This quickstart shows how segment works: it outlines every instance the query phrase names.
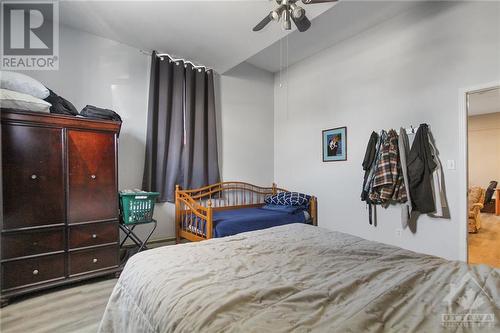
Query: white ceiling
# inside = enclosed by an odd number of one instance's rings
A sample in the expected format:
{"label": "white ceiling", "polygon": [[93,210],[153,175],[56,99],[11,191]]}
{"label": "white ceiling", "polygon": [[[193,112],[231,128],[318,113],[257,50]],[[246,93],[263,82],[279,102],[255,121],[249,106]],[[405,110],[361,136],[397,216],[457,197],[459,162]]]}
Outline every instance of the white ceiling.
{"label": "white ceiling", "polygon": [[[276,1],[260,0],[228,0],[194,1],[187,0],[183,1],[60,1],[60,20],[62,24],[103,37],[114,40],[149,51],[154,50],[185,58],[212,68],[218,72],[223,73],[269,46],[287,34],[278,24],[271,24],[259,32],[252,32],[252,28],[276,6]],[[307,5],[308,17],[312,19],[333,6],[331,4]]]}
{"label": "white ceiling", "polygon": [[493,89],[481,92],[475,93],[469,95],[469,101],[468,114],[469,116],[500,112],[500,88],[495,88],[497,89]]}
{"label": "white ceiling", "polygon": [[60,21],[65,25],[142,49],[149,52],[155,50],[187,59],[214,69],[221,74],[245,61],[263,69],[273,72],[280,71],[280,41],[288,35],[289,54],[288,63],[290,65],[366,30],[414,6],[419,1],[361,1],[341,0],[335,4],[328,3],[304,6],[313,25],[307,32],[301,33],[294,29],[290,32],[283,31],[280,24],[272,22],[260,32],[253,32],[252,28],[278,4],[273,0],[236,0],[168,1],[74,1],[62,0],[60,4]]}
{"label": "white ceiling", "polygon": [[[297,62],[358,34],[409,9],[410,7],[415,6],[417,2],[409,1],[341,1],[337,5],[315,18],[310,29],[306,32],[302,33],[295,31],[288,35],[288,42],[284,40],[275,42],[275,43],[247,60],[249,63],[272,72],[278,72],[285,64],[292,65]],[[285,56],[280,56],[286,49],[286,43],[288,43],[288,62],[284,62]]]}

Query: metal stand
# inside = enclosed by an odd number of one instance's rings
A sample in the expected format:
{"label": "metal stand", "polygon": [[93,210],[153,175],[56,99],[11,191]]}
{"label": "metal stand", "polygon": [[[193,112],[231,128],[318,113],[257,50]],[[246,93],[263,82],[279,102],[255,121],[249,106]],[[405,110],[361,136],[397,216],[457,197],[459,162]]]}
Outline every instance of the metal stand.
{"label": "metal stand", "polygon": [[[156,220],[152,219],[152,220],[148,222],[123,224],[124,223],[119,224],[120,228],[126,235],[124,239],[120,242],[120,248],[124,246],[125,241],[129,238],[139,247],[138,252],[139,252],[147,248],[146,244],[156,228],[157,224]],[[144,240],[141,240],[133,230],[134,230],[137,225],[149,224],[153,222],[153,228]]]}

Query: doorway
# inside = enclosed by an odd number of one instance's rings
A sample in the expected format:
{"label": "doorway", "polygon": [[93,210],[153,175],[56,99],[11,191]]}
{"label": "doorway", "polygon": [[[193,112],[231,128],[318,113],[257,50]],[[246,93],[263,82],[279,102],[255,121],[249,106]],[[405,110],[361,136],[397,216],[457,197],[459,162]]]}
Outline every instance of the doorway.
{"label": "doorway", "polygon": [[472,264],[486,264],[500,269],[500,86],[467,92],[467,153],[468,157],[467,168],[468,187],[467,196],[467,233],[468,262]]}

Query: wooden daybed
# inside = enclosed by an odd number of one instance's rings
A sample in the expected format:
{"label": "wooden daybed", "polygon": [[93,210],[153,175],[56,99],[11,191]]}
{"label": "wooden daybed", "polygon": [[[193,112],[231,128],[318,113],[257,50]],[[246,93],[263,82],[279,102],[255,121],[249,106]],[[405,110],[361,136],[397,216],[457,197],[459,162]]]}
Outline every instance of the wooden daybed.
{"label": "wooden daybed", "polygon": [[[246,209],[245,212],[252,213],[251,208],[258,208],[265,205],[265,197],[282,192],[290,192],[284,189],[278,188],[275,183],[270,187],[262,187],[242,182],[221,182],[201,188],[188,190],[183,190],[178,186],[176,186],[176,214],[175,218],[176,234],[176,240],[178,243],[182,239],[186,239],[190,241],[197,241],[206,240],[215,237],[214,232],[214,213],[222,211]],[[309,201],[308,210],[308,219],[306,222],[313,225],[317,225],[317,200],[313,195]]]}

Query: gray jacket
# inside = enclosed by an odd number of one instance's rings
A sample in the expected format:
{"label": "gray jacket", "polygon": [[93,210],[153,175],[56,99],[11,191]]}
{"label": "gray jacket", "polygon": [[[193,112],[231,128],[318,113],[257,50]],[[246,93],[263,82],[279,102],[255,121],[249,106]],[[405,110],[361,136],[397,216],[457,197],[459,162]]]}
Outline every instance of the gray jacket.
{"label": "gray jacket", "polygon": [[407,167],[407,163],[408,155],[410,150],[409,139],[405,129],[401,127],[398,142],[398,146],[400,154],[401,170],[402,168],[403,180],[405,185],[407,197],[407,202],[402,204],[401,209],[401,217],[402,227],[406,228],[408,225],[412,210],[411,197],[409,182]]}

